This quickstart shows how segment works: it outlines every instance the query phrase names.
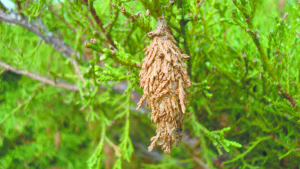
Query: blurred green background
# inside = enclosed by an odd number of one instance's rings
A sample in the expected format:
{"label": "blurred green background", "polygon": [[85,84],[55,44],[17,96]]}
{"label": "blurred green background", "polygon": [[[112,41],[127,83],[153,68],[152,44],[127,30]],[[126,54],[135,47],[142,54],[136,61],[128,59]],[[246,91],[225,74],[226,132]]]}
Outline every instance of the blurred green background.
{"label": "blurred green background", "polygon": [[[218,168],[300,168],[300,116],[299,112],[300,62],[300,2],[296,0],[189,0],[84,0],[78,1],[22,0],[1,0],[0,7],[0,148],[0,169],[39,168],[53,169],[116,168],[187,168],[195,169]],[[139,68],[132,65],[141,62],[144,56],[143,50],[151,40],[145,35],[156,27],[157,16],[164,15],[182,52],[188,54],[190,58],[187,63],[189,75],[193,85],[190,87],[188,112],[185,116],[184,136],[178,147],[174,147],[170,158],[157,147],[151,152],[146,151],[151,137],[155,135],[156,125],[150,121],[151,111],[144,107],[138,111],[134,109],[143,92],[139,87]]]}

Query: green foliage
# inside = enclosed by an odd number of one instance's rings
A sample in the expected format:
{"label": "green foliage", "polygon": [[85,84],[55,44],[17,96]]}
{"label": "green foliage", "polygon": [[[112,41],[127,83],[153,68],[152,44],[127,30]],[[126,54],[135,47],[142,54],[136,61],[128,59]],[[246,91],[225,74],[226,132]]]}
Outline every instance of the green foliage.
{"label": "green foliage", "polygon": [[[38,25],[45,24],[38,29],[46,36],[54,35],[73,49],[69,56],[62,55],[53,44],[46,42],[35,33],[16,24],[9,24],[1,19],[0,26],[1,75],[0,84],[0,169],[13,168],[147,168],[195,168],[199,165],[204,168],[299,168],[300,150],[300,117],[299,113],[300,61],[300,5],[298,1],[286,0],[283,6],[272,0],[235,0],[231,1],[217,0],[177,0],[173,1],[161,0],[101,0],[55,1],[41,0],[31,3],[21,0],[13,3],[17,5],[14,11],[24,16],[18,19],[26,19],[24,23],[34,22]],[[151,123],[149,109],[134,110],[142,92],[139,86],[139,77],[140,65],[144,55],[143,49],[149,44],[149,39],[144,35],[155,28],[157,17],[163,14],[172,29],[177,44],[190,58],[187,62],[188,73],[192,81],[189,95],[189,103],[185,117],[184,136],[178,147],[174,147],[170,158],[157,149],[148,154],[147,149],[156,126]],[[77,86],[79,91],[70,91],[42,83],[15,70],[6,70],[1,63],[6,63],[17,69],[38,74],[58,83],[63,81]],[[78,63],[82,76],[77,71],[73,59]],[[6,4],[0,4],[0,10],[4,12]]]}

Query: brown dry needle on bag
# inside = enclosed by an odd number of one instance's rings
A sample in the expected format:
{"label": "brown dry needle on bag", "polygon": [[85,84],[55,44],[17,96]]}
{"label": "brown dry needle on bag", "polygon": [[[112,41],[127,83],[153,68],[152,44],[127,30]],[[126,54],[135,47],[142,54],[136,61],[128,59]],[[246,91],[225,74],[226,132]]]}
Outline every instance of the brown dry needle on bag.
{"label": "brown dry needle on bag", "polygon": [[167,25],[166,21],[163,16],[159,17],[156,29],[147,34],[148,37],[152,38],[150,45],[144,49],[146,57],[142,60],[143,64],[140,74],[140,87],[142,87],[144,93],[138,104],[138,109],[140,108],[143,102],[147,99],[146,106],[152,109],[152,114],[151,118],[157,125],[156,136],[151,138],[152,143],[148,148],[149,152],[153,150],[155,144],[159,145],[165,153],[170,154],[174,142],[176,147],[182,137],[183,117],[186,111],[185,105],[187,104],[186,95],[187,89],[191,84],[189,77],[187,75],[186,65],[184,62],[189,56],[182,54],[180,50],[176,45],[171,29]]}

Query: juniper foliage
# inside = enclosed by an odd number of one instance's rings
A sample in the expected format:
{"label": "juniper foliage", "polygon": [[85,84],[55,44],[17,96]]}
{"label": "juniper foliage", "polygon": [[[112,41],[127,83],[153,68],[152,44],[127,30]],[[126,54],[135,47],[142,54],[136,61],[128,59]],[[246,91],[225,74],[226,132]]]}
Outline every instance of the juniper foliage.
{"label": "juniper foliage", "polygon": [[[0,69],[1,73],[0,100],[0,168],[147,168],[227,168],[299,168],[300,150],[299,117],[300,57],[300,2],[289,0],[274,1],[270,0],[234,0],[230,1],[216,0],[149,0],[92,0],[58,1],[43,0],[33,1],[17,0],[5,1],[0,2]],[[151,121],[150,111],[143,105],[140,110],[134,110],[143,92],[139,87],[140,78],[139,73],[144,55],[143,49],[150,44],[150,39],[145,35],[156,27],[157,18],[163,15],[165,17],[179,48],[190,57],[187,61],[187,71],[191,81],[188,97],[189,102],[184,118],[183,137],[178,147],[172,148],[171,159],[159,149],[148,152],[149,139],[155,132],[156,126]]]}

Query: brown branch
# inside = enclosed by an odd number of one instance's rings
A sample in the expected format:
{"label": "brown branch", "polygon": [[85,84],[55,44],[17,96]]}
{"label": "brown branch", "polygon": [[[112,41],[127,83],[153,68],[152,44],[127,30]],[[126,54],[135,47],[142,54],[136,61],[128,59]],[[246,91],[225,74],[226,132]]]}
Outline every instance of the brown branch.
{"label": "brown branch", "polygon": [[[280,83],[278,82],[277,84],[279,92],[278,90],[278,93],[283,96],[283,98],[289,101],[292,107],[295,107],[296,105],[296,101],[298,100],[295,99],[288,93],[283,90]],[[298,108],[298,105],[297,106]]]}
{"label": "brown branch", "polygon": [[105,36],[108,41],[108,43],[114,47],[116,49],[118,49],[111,37],[109,33],[108,35],[103,25],[103,23],[99,17],[98,16],[93,6],[93,2],[92,1],[90,5],[88,2],[88,0],[83,0],[85,4],[91,13],[94,19],[100,28],[102,32]]}
{"label": "brown branch", "polygon": [[90,16],[89,16],[87,12],[86,15],[85,15],[89,23],[89,25],[91,25],[95,32],[96,30],[98,34],[97,28]]}
{"label": "brown branch", "polygon": [[[54,35],[55,34],[51,32],[46,29],[46,27],[41,21],[37,23],[32,20],[29,22],[28,18],[26,16],[22,16],[15,12],[7,13],[0,9],[0,21],[1,21],[12,24],[16,24],[25,28],[30,31],[34,33],[42,39],[47,43],[53,46],[54,49],[59,52],[65,57],[71,60],[71,62],[73,65],[76,72],[79,76],[82,81],[84,81],[84,79],[79,68],[79,66],[77,62],[72,56],[74,53],[74,51],[72,47],[66,44],[65,43],[62,39],[60,39]],[[76,56],[79,57],[79,53],[75,53]]]}
{"label": "brown branch", "polygon": [[17,0],[16,3],[18,12],[21,12],[22,8],[20,0]]}
{"label": "brown branch", "polygon": [[37,74],[36,74],[29,72],[23,70],[17,69],[1,61],[0,62],[0,67],[5,68],[3,69],[9,70],[15,73],[27,76],[31,78],[41,82],[45,84],[51,85],[53,86],[62,88],[73,91],[78,91],[78,87],[76,85],[70,84],[66,82],[64,82],[60,80],[57,80],[60,82],[57,82],[51,79],[41,75]]}

